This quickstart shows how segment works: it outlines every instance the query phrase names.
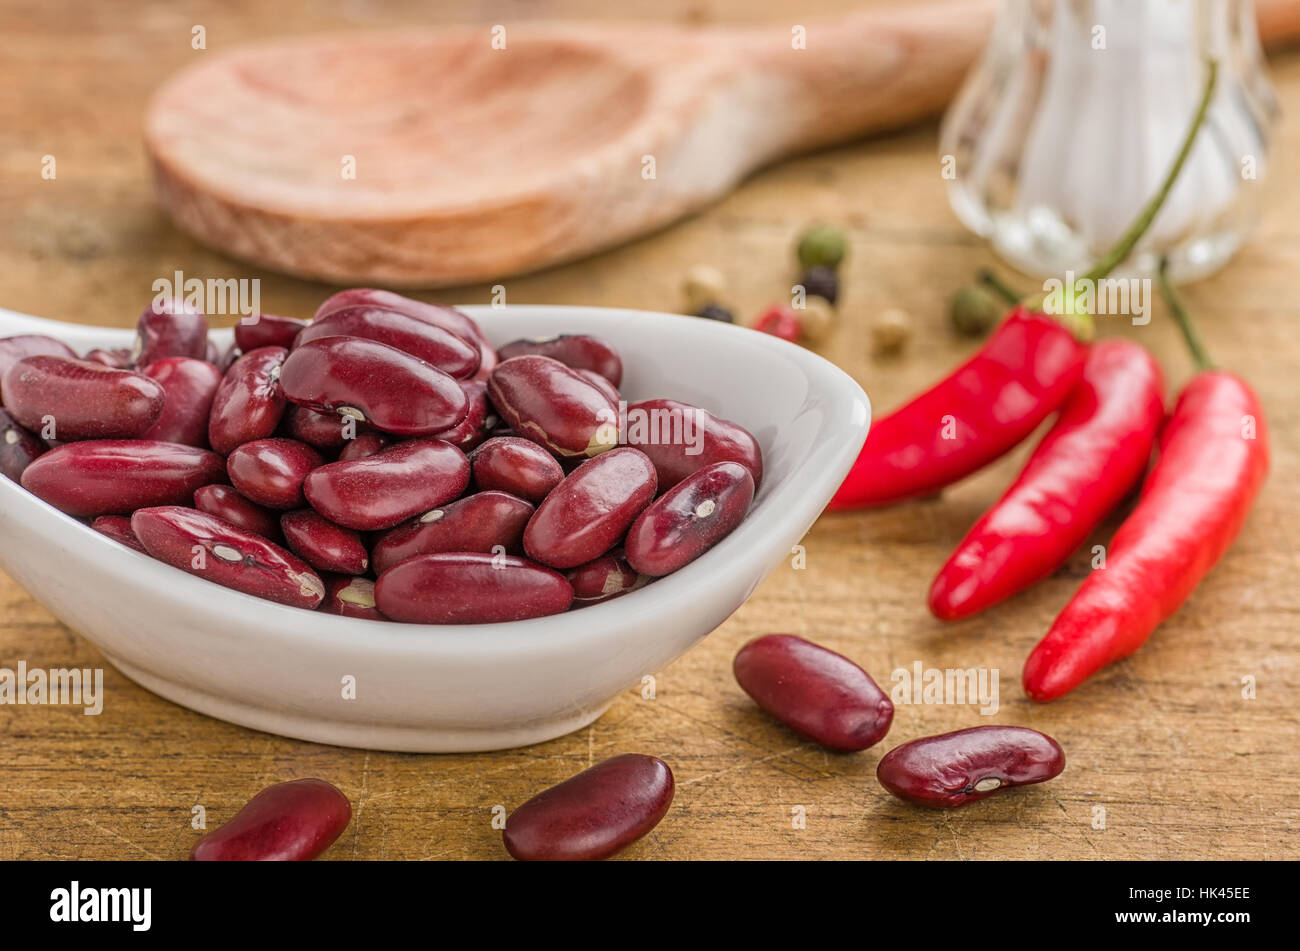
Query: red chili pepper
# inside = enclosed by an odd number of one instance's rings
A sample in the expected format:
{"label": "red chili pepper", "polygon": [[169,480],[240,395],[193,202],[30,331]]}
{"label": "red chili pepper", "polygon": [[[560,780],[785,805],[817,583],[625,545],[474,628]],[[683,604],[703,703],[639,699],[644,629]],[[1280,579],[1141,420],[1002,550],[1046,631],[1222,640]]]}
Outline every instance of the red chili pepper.
{"label": "red chili pepper", "polygon": [[1095,527],[1139,481],[1146,468],[1164,416],[1163,378],[1158,364],[1144,347],[1112,339],[1095,345],[1088,357],[1081,380],[1071,393],[1057,421],[1036,449],[1017,480],[988,512],[976,523],[935,578],[929,596],[930,609],[939,619],[952,620],[973,615],[1023,590],[1053,573],[1087,538]]}
{"label": "red chili pepper", "polygon": [[[972,359],[939,384],[891,414],[875,422],[850,473],[830,503],[832,509],[880,505],[931,494],[981,468],[1018,444],[1063,402],[1081,375],[1086,348],[1075,340],[1068,329],[1045,315],[1023,307],[1016,309]],[[1127,257],[1152,222],[1181,171],[1207,113],[1217,81],[1217,63],[1211,59],[1206,66],[1206,76],[1199,105],[1179,151],[1159,188],[1120,239],[1079,282],[1094,282],[1105,276]]]}
{"label": "red chili pepper", "polygon": [[1204,371],[1184,389],[1161,438],[1161,457],[1147,480],[1138,505],[1116,533],[1106,557],[1106,567],[1092,573],[1026,660],[1023,685],[1032,700],[1047,701],[1060,697],[1109,664],[1139,649],[1156,627],[1177,610],[1235,539],[1267,472],[1269,457],[1267,431],[1258,399],[1245,382],[1230,373]]}
{"label": "red chili pepper", "polygon": [[858,460],[828,506],[833,509],[883,505],[934,493],[1000,457],[1033,432],[1066,398],[1082,374],[1087,349],[1058,320],[1017,307],[969,361],[928,391],[873,424]]}

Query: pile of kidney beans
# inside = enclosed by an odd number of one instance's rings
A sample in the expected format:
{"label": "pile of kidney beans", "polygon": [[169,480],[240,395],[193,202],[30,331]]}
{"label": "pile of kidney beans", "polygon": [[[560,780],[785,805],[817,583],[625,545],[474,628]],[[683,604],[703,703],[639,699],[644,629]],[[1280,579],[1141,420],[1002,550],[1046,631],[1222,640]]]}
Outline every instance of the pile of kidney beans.
{"label": "pile of kidney beans", "polygon": [[[207,318],[178,302],[154,303],[140,317],[135,349],[77,354],[56,339],[34,334],[0,339],[0,472],[55,507],[136,550],[227,587],[277,602],[353,617],[436,624],[497,622],[549,615],[614,597],[685,566],[743,521],[762,476],[761,448],[744,428],[684,403],[659,398],[623,406],[621,358],[609,344],[587,334],[517,341],[495,350],[467,314],[379,290],[351,289],[328,298],[311,321],[268,315],[236,326],[233,346],[220,355],[209,340]],[[660,420],[634,442],[619,422],[639,415]]]}

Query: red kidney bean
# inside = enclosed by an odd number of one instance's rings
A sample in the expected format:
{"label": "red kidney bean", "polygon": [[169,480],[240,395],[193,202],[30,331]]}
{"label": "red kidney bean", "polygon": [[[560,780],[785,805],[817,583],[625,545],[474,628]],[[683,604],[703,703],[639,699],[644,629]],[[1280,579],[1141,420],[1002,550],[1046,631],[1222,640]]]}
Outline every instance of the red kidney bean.
{"label": "red kidney bean", "polygon": [[324,463],[323,457],[309,446],[295,440],[280,438],[269,438],[242,444],[232,451],[227,460],[227,469],[231,483],[240,493],[255,503],[273,509],[292,509],[304,505],[303,484],[309,473]]}
{"label": "red kidney bean", "polygon": [[428,303],[405,297],[389,291],[364,288],[355,288],[338,292],[320,305],[314,319],[319,320],[334,312],[353,307],[377,308],[392,311],[436,325],[467,341],[474,341],[481,349],[481,364],[475,378],[485,379],[497,363],[496,354],[477,323],[467,315],[452,307]]}
{"label": "red kidney bean", "polygon": [[518,860],[600,860],[612,856],[652,830],[668,811],[674,795],[674,777],[666,763],[656,757],[640,754],[623,754],[606,760],[533,797],[509,815],[503,834],[504,846]]}
{"label": "red kidney bean", "polygon": [[280,381],[281,371],[289,351],[280,347],[263,347],[245,354],[236,360],[227,372],[214,399],[209,425],[209,442],[214,451],[227,455],[240,444],[269,437],[275,432],[285,411],[286,401]]}
{"label": "red kidney bean", "polygon": [[234,327],[234,344],[240,350],[247,353],[265,346],[274,346],[291,349],[301,330],[308,326],[308,322],[297,318],[267,314],[258,314],[255,319],[246,320],[242,319]]}
{"label": "red kidney bean", "polygon": [[278,544],[283,541],[278,514],[247,499],[231,486],[214,484],[201,487],[194,492],[194,507],[200,511],[231,523],[237,527],[262,536]]}
{"label": "red kidney bean", "polygon": [[143,311],[137,325],[137,337],[132,356],[135,365],[139,370],[162,358],[180,356],[201,360],[205,359],[208,342],[208,322],[206,316],[178,299],[152,303]]}
{"label": "red kidney bean", "polygon": [[89,362],[116,369],[129,369],[132,365],[131,351],[126,349],[105,350],[96,348],[88,351],[82,359]]}
{"label": "red kidney bean", "polygon": [[138,373],[59,356],[38,355],[21,359],[11,367],[0,382],[5,406],[14,419],[29,430],[45,433],[61,441],[141,437],[159,419],[167,397],[162,385]]}
{"label": "red kidney bean", "polygon": [[555,488],[538,507],[524,532],[524,548],[530,558],[556,568],[572,568],[594,559],[615,546],[641,511],[654,499],[656,488],[655,470],[647,458],[636,449],[620,448],[603,454],[581,465]]}
{"label": "red kidney bean", "polygon": [[265,538],[197,510],[178,506],[140,508],[131,517],[132,529],[151,556],[183,571],[247,594],[284,604],[314,610],[321,602],[325,593],[324,583],[310,567],[294,555]]}
{"label": "red kidney bean", "polygon": [[493,437],[474,450],[469,457],[474,484],[481,490],[501,490],[538,504],[564,477],[564,471],[556,459],[534,442],[518,437]]}
{"label": "red kidney bean", "polygon": [[35,459],[46,451],[46,444],[19,424],[6,410],[0,407],[0,475],[18,483],[23,472]]}
{"label": "red kidney bean", "polygon": [[674,572],[703,554],[737,527],[744,519],[754,494],[754,483],[749,470],[739,463],[721,462],[700,469],[667,491],[643,511],[629,529],[625,543],[627,561],[641,574],[656,577]]}
{"label": "red kidney bean", "polygon": [[621,359],[613,348],[597,338],[587,335],[559,335],[547,338],[519,339],[503,346],[497,351],[500,361],[505,361],[521,355],[539,355],[552,358],[576,370],[586,370],[599,374],[616,388],[621,384],[623,370]]}
{"label": "red kidney bean", "polygon": [[286,410],[280,427],[288,436],[326,452],[338,452],[350,442],[348,434],[356,429],[356,423],[334,413],[322,413],[303,406],[289,405]]}
{"label": "red kidney bean", "polygon": [[380,452],[392,444],[390,437],[374,431],[365,431],[357,434],[354,438],[350,439],[339,454],[338,461],[353,461],[371,456]]}
{"label": "red kidney bean", "polygon": [[572,588],[564,577],[556,572],[518,557],[477,553],[433,553],[405,560],[382,573],[376,582],[375,595],[377,608],[390,620],[434,624],[471,624],[513,621],[556,614],[565,611],[572,603]]}
{"label": "red kidney bean", "polygon": [[460,384],[466,396],[469,408],[466,417],[455,426],[432,437],[448,442],[465,452],[469,452],[487,438],[487,427],[490,415],[495,421],[495,414],[490,411],[490,406],[486,394],[486,384],[470,380],[461,380]]}
{"label": "red kidney bean", "polygon": [[620,403],[622,398],[618,389],[599,373],[584,369],[574,369],[577,374],[601,391],[616,406]]}
{"label": "red kidney bean", "polygon": [[467,416],[469,407],[466,395],[455,379],[437,368],[384,343],[353,337],[325,337],[299,344],[286,359],[280,379],[288,400],[318,410],[335,411],[393,434],[407,436],[432,435],[455,425]]}
{"label": "red kidney bean", "polygon": [[667,490],[699,469],[717,462],[728,461],[740,463],[750,470],[757,491],[762,482],[763,466],[761,449],[752,435],[740,425],[719,418],[695,406],[670,399],[651,399],[628,406],[623,438],[627,445],[639,448],[653,461],[658,474],[661,490]]}
{"label": "red kidney bean", "polygon": [[284,513],[280,519],[280,526],[289,548],[318,571],[333,572],[348,575],[362,575],[369,567],[369,555],[358,533],[334,524],[310,509]]}
{"label": "red kidney bean", "polygon": [[125,516],[108,515],[95,518],[91,525],[92,529],[134,550],[147,555],[148,553],[131,528],[130,518]]}
{"label": "red kidney bean", "polygon": [[480,347],[438,325],[394,311],[370,307],[351,307],[335,311],[317,319],[298,336],[297,345],[328,336],[345,336],[363,338],[386,344],[418,358],[456,378],[469,378],[477,371],[481,358]]}
{"label": "red kidney bean", "polygon": [[324,612],[347,617],[382,621],[386,620],[375,606],[374,581],[368,578],[331,574],[327,574],[323,576],[326,586],[326,594],[320,608]]}
{"label": "red kidney bean", "polygon": [[635,589],[642,580],[621,553],[610,553],[564,572],[574,589],[575,604],[590,604],[612,599]]}
{"label": "red kidney bean", "polygon": [[418,513],[430,510],[459,496],[468,485],[469,463],[462,452],[444,441],[425,439],[407,441],[369,457],[324,465],[311,472],[304,484],[306,498],[317,511],[331,521],[348,528],[368,531],[391,528]]}
{"label": "red kidney bean", "polygon": [[488,395],[499,414],[518,435],[534,441],[559,457],[593,457],[614,447],[618,442],[617,407],[604,393],[560,362],[544,356],[525,355],[500,363],[488,379]]}
{"label": "red kidney bean", "polygon": [[224,459],[212,452],[178,444],[139,440],[105,440],[64,444],[45,453],[28,466],[20,481],[24,488],[65,513],[80,517],[92,517],[107,514],[128,514],[141,507],[188,503],[199,486],[226,481]]}
{"label": "red kidney bean", "polygon": [[877,776],[882,785],[896,796],[909,802],[933,808],[957,808],[988,797],[1005,788],[1042,782],[1058,776],[1065,767],[1064,752],[1056,741],[1038,731],[1021,727],[989,725],[914,740],[890,751],[878,763]]}
{"label": "red kidney bean", "polygon": [[228,822],[202,837],[193,847],[190,858],[195,861],[304,861],[313,859],[326,850],[342,833],[351,820],[351,807],[346,797],[330,783],[317,779],[303,779],[272,785],[258,793]]}
{"label": "red kidney bean", "polygon": [[59,356],[76,360],[77,354],[63,342],[49,336],[37,334],[22,334],[0,338],[0,380],[4,377],[8,370],[18,361],[30,356],[42,355]]}
{"label": "red kidney bean", "polygon": [[159,383],[165,392],[165,402],[162,413],[150,429],[143,434],[144,439],[172,442],[204,448],[208,446],[208,428],[212,404],[223,377],[221,371],[212,363],[185,357],[170,357],[154,361],[143,371],[143,375]]}
{"label": "red kidney bean", "polygon": [[763,636],[746,644],[736,655],[732,669],[739,684],[758,705],[795,732],[831,750],[846,752],[863,750],[879,742],[888,732],[895,711],[890,699],[863,669],[844,656],[794,635],[775,634]]}
{"label": "red kidney bean", "polygon": [[373,547],[373,560],[376,573],[380,574],[402,561],[418,555],[441,552],[467,552],[521,554],[523,531],[535,508],[530,503],[504,492],[487,491],[473,494],[430,511],[389,531]]}

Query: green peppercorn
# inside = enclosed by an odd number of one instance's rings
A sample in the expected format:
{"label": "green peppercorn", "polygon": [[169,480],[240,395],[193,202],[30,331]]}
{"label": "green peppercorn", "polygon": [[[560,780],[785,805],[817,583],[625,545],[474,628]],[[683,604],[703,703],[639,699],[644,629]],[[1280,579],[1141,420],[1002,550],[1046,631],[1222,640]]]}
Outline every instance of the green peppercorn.
{"label": "green peppercorn", "polygon": [[963,335],[977,337],[987,334],[999,321],[1006,309],[1004,302],[993,292],[983,286],[968,286],[957,291],[952,298],[950,304],[950,320],[954,330]]}
{"label": "green peppercorn", "polygon": [[843,231],[836,227],[825,225],[817,225],[805,231],[798,243],[797,253],[800,266],[806,270],[818,267],[824,267],[834,270],[838,268],[847,253],[847,242]]}

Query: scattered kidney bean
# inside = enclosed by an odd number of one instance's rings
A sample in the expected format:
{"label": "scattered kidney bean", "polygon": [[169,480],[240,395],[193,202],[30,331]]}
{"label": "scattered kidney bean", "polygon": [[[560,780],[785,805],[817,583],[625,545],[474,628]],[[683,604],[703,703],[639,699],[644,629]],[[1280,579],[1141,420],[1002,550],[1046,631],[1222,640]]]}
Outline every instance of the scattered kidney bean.
{"label": "scattered kidney bean", "polygon": [[148,553],[131,528],[130,518],[125,516],[111,515],[96,517],[91,524],[92,529],[134,550],[147,555]]}
{"label": "scattered kidney bean", "polygon": [[472,624],[511,621],[551,615],[565,611],[572,602],[572,588],[563,575],[519,557],[477,553],[433,553],[405,560],[383,572],[375,584],[376,607],[390,620],[432,624]]}
{"label": "scattered kidney bean", "polygon": [[674,778],[668,765],[656,757],[640,754],[623,754],[606,760],[533,797],[509,815],[503,834],[504,846],[518,860],[600,860],[612,856],[652,830],[669,810],[674,794]]}
{"label": "scattered kidney bean", "polygon": [[178,299],[152,303],[143,311],[137,325],[137,336],[132,356],[136,369],[144,369],[157,360],[177,356],[205,360],[208,343],[208,322],[206,316]]}
{"label": "scattered kidney bean", "polygon": [[285,361],[280,380],[289,401],[324,411],[335,411],[393,434],[407,436],[433,435],[457,424],[467,415],[469,407],[465,393],[453,377],[421,360],[386,344],[355,337],[325,337],[298,344]]}
{"label": "scattered kidney bean", "polygon": [[46,451],[46,444],[19,424],[6,410],[0,407],[0,475],[18,483],[23,472],[31,462]]}
{"label": "scattered kidney bean", "polygon": [[190,858],[195,861],[304,861],[313,859],[326,850],[341,834],[350,822],[351,808],[348,799],[332,784],[318,779],[300,779],[270,786],[257,794],[228,822],[203,836],[193,847]]}
{"label": "scattered kidney bean", "polygon": [[132,529],[151,556],[173,567],[247,594],[289,605],[314,610],[324,598],[324,583],[310,567],[296,556],[263,537],[196,510],[179,506],[139,508],[131,517]]}
{"label": "scattered kidney bean", "polygon": [[641,511],[654,499],[656,490],[655,470],[649,459],[636,449],[618,448],[585,462],[553,489],[538,507],[524,532],[524,548],[529,557],[555,568],[572,568],[594,559],[615,546]]}
{"label": "scattered kidney bean", "polygon": [[349,425],[356,426],[353,422],[335,413],[321,413],[303,406],[290,404],[286,409],[281,426],[282,431],[288,436],[324,452],[338,452],[350,442],[347,434]]}
{"label": "scattered kidney bean", "polygon": [[616,388],[621,384],[623,369],[620,357],[612,347],[597,338],[587,335],[559,335],[547,338],[522,339],[506,344],[497,351],[499,359],[503,362],[518,356],[529,355],[538,355],[552,358],[576,370],[586,370],[599,374]]}
{"label": "scattered kidney bean", "polygon": [[361,575],[368,569],[369,555],[358,533],[334,524],[310,509],[283,513],[280,519],[280,526],[288,548],[317,570],[348,575]]}
{"label": "scattered kidney bean", "polygon": [[275,432],[285,411],[286,401],[280,381],[282,366],[289,352],[284,347],[263,347],[244,354],[231,365],[217,391],[212,407],[208,435],[213,451],[226,455],[242,443],[269,437]]}
{"label": "scattered kidney bean", "polygon": [[495,415],[491,410],[486,394],[486,383],[470,380],[461,380],[460,384],[465,393],[468,405],[467,416],[455,426],[441,432],[432,437],[448,442],[465,452],[469,452],[487,438],[489,417],[495,422]]}
{"label": "scattered kidney bean", "polygon": [[37,334],[21,334],[0,338],[0,381],[14,364],[26,357],[40,355],[59,356],[76,360],[77,354],[64,343],[49,336]]}
{"label": "scattered kidney bean", "polygon": [[106,440],[69,443],[53,448],[32,462],[22,474],[21,485],[32,493],[67,514],[80,517],[130,513],[142,507],[188,503],[199,486],[226,481],[224,459],[212,452],[178,444],[139,440]]}
{"label": "scattered kidney bean", "polygon": [[350,307],[334,311],[314,321],[298,336],[297,346],[327,336],[344,336],[368,339],[391,346],[424,361],[456,378],[469,378],[477,371],[481,358],[479,347],[439,325],[394,311],[371,307]]}
{"label": "scattered kidney bean", "polygon": [[538,504],[564,477],[564,471],[555,458],[534,442],[518,437],[507,436],[490,438],[469,455],[474,485],[481,490],[501,490]]}
{"label": "scattered kidney bean", "polygon": [[374,431],[360,432],[344,446],[339,455],[338,461],[355,461],[378,453],[392,444],[392,440],[384,434]]}
{"label": "scattered kidney bean", "polygon": [[417,555],[441,552],[478,552],[492,554],[522,554],[522,538],[525,527],[534,511],[533,505],[512,495],[498,491],[483,491],[457,500],[423,514],[394,528],[374,544],[373,555],[375,571],[381,574],[392,566]]}
{"label": "scattered kidney bean", "polygon": [[762,453],[756,439],[740,425],[714,416],[701,408],[670,399],[652,399],[630,405],[627,409],[625,442],[642,450],[655,465],[661,491],[665,491],[703,467],[722,461],[738,462],[750,470],[756,491],[761,484],[763,471]]}
{"label": "scattered kidney bean", "polygon": [[525,355],[501,362],[488,379],[488,395],[500,415],[518,435],[534,441],[559,457],[592,457],[613,448],[618,443],[617,406],[605,394],[562,363],[545,356]]}
{"label": "scattered kidney bean", "polygon": [[773,634],[749,642],[736,655],[732,668],[738,683],[757,704],[793,731],[831,750],[846,752],[863,750],[879,742],[889,730],[894,711],[891,701],[865,670],[840,654],[793,635]]}
{"label": "scattered kidney bean", "polygon": [[302,506],[304,501],[303,484],[309,473],[325,463],[320,454],[304,443],[284,438],[269,438],[242,444],[232,451],[227,460],[227,469],[232,485],[243,495],[255,503],[274,509],[292,509]]}
{"label": "scattered kidney bean", "polygon": [[638,573],[650,576],[661,576],[676,571],[704,553],[735,529],[745,517],[754,494],[754,483],[749,470],[739,463],[721,462],[700,469],[660,496],[639,515],[628,531],[625,546],[627,560]]}
{"label": "scattered kidney bean", "polygon": [[896,796],[912,803],[933,808],[956,808],[991,796],[1005,788],[1042,782],[1058,776],[1066,766],[1064,754],[1057,741],[1037,731],[1021,727],[989,725],[914,740],[888,752],[878,764],[877,775],[882,785]]}
{"label": "scattered kidney bean", "polygon": [[159,383],[165,392],[165,401],[162,413],[141,438],[207,448],[208,442],[207,434],[212,404],[222,380],[222,372],[214,364],[185,357],[168,357],[153,362],[143,371],[143,375]]}
{"label": "scattered kidney bean", "polygon": [[13,365],[0,382],[4,405],[15,420],[31,431],[46,433],[60,441],[142,437],[162,414],[166,396],[161,384],[138,373],[59,356],[38,355],[22,359]]}
{"label": "scattered kidney bean", "polygon": [[375,606],[374,581],[368,578],[333,574],[327,574],[322,576],[326,586],[326,595],[320,607],[321,611],[346,617],[382,621],[386,620]]}
{"label": "scattered kidney bean", "polygon": [[201,487],[194,492],[194,507],[204,513],[224,520],[242,529],[262,536],[278,544],[283,541],[278,514],[249,500],[229,485],[214,484]]}
{"label": "scattered kidney bean", "polygon": [[612,599],[635,589],[643,581],[621,553],[609,553],[569,570],[565,574],[573,587],[575,603],[590,604]]}
{"label": "scattered kidney bean", "polygon": [[304,484],[305,497],[317,511],[331,521],[348,528],[369,531],[392,528],[408,518],[459,497],[469,483],[469,464],[463,453],[447,443],[430,439],[409,440],[366,458],[324,465],[311,472]]}
{"label": "scattered kidney bean", "polygon": [[242,319],[234,327],[234,345],[245,353],[267,346],[273,346],[291,349],[301,330],[308,326],[308,322],[297,318],[267,314],[258,314],[256,319],[248,322]]}

